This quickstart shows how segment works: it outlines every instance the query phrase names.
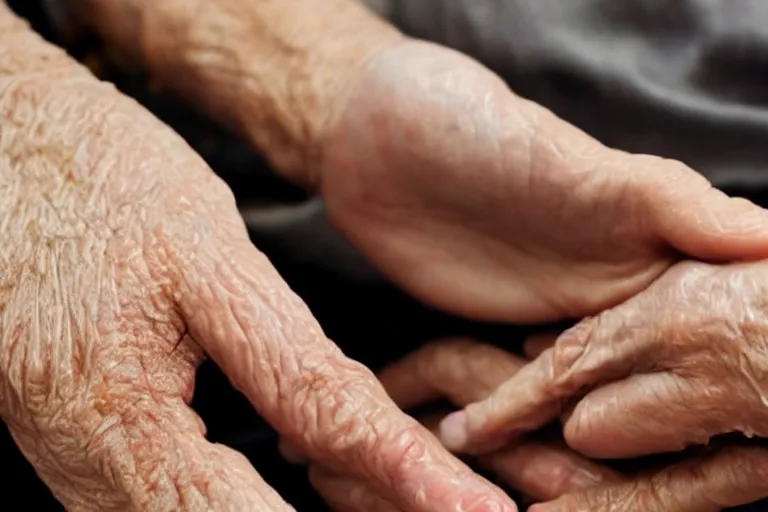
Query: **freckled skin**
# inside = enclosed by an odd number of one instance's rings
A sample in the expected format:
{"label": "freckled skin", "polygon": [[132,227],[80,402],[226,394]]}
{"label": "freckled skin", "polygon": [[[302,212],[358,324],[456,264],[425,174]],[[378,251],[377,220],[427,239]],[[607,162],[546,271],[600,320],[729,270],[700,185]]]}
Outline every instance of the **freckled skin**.
{"label": "freckled skin", "polygon": [[483,503],[479,510],[513,512],[516,506],[500,491],[446,452],[425,429],[397,409],[369,370],[343,356],[261,253],[252,246],[230,190],[176,134],[108,84],[100,83],[60,51],[43,42],[0,3],[0,232],[6,241],[0,252],[0,413],[26,457],[62,503],[70,510],[232,510],[287,511],[292,509],[260,479],[246,459],[228,448],[207,443],[201,421],[189,407],[196,369],[206,353],[219,364],[234,384],[284,437],[317,460],[371,482],[386,497],[411,512],[441,512],[455,509],[464,499]]}
{"label": "freckled skin", "polygon": [[[262,490],[247,461],[230,450],[204,442],[200,420],[186,405],[191,398],[195,371],[204,354],[190,336],[171,292],[178,285],[176,253],[197,253],[202,258],[212,257],[197,250],[212,241],[214,229],[237,233],[239,223],[229,191],[179,139],[131,101],[118,96],[111,86],[97,82],[57,51],[49,51],[60,71],[34,66],[43,62],[28,61],[29,68],[12,76],[0,76],[0,215],[5,243],[0,250],[2,316],[0,320],[0,411],[20,447],[59,499],[71,510],[140,510],[263,509],[288,510],[274,495],[258,499]],[[19,27],[16,43],[41,44]],[[183,234],[189,224],[198,227],[194,237]],[[232,213],[209,220],[216,208]],[[213,478],[213,471],[224,471],[224,478]]]}

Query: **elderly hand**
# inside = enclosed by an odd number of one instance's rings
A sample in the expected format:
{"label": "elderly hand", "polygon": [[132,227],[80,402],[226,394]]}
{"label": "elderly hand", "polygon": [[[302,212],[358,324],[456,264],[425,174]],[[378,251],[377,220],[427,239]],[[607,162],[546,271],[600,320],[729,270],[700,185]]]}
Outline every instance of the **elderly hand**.
{"label": "elderly hand", "polygon": [[[527,362],[498,348],[461,339],[436,342],[426,346],[384,370],[379,376],[386,390],[397,404],[405,409],[420,407],[446,397],[458,407],[483,398],[499,385],[520,370]],[[620,475],[582,457],[557,444],[528,439],[483,457],[480,461],[481,465],[496,473],[507,484],[536,500],[550,500],[572,492],[623,481]],[[336,474],[319,466],[313,466],[310,472],[313,484],[336,512],[397,512],[402,510],[381,497],[366,482]],[[425,423],[435,425],[433,419],[427,419]]]}
{"label": "elderly hand", "polygon": [[465,510],[468,503],[478,512],[514,511],[511,500],[447,453],[427,431],[398,410],[370,372],[347,358],[326,338],[309,311],[250,242],[231,193],[184,141],[129,99],[95,79],[61,52],[38,38],[0,2],[0,233],[5,242],[0,248],[0,414],[27,458],[68,510],[231,510],[286,511],[292,509],[260,479],[248,461],[228,448],[206,442],[202,423],[189,406],[196,368],[206,351],[281,435],[324,464],[364,480],[407,512]]}
{"label": "elderly hand", "polygon": [[495,321],[542,321],[595,314],[637,293],[665,271],[679,252],[703,260],[734,260],[768,256],[768,216],[747,201],[728,198],[682,163],[610,150],[551,113],[513,94],[498,77],[470,58],[438,46],[405,38],[367,11],[355,0],[191,0],[183,3],[173,0],[74,0],[109,42],[141,59],[161,79],[249,137],[283,173],[321,191],[332,220],[364,254],[398,284],[432,305],[463,315]]}
{"label": "elderly hand", "polygon": [[[623,304],[584,321],[560,336],[555,345],[485,398],[443,421],[441,435],[450,448],[471,453],[484,453],[564,413],[564,435],[569,446],[591,457],[616,458],[675,451],[691,445],[703,445],[716,435],[734,433],[768,438],[768,262],[722,266],[686,262],[677,265],[643,292]],[[717,510],[768,496],[768,452],[762,448],[726,450],[699,467],[676,468],[637,487],[645,491],[664,489],[654,500],[673,500],[675,510]]]}
{"label": "elderly hand", "polygon": [[645,512],[718,512],[726,508],[747,504],[768,496],[768,449],[761,446],[733,446],[715,450],[703,456],[690,459],[662,470],[619,482],[612,482],[566,495],[554,501],[535,505],[529,508],[529,512],[605,512],[641,510]]}

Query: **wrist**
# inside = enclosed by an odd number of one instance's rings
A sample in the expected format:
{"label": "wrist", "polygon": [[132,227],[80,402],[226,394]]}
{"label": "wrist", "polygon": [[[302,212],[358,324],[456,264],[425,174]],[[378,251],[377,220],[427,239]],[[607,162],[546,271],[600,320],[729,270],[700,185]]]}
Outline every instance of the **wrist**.
{"label": "wrist", "polygon": [[343,105],[345,94],[370,57],[404,38],[399,32],[369,11],[356,0],[190,0],[189,4],[162,0],[73,0],[87,3],[93,22],[110,42],[143,61],[157,78],[243,135],[266,155],[277,170],[292,180],[311,186],[315,183],[314,169],[318,151],[326,131]]}
{"label": "wrist", "polygon": [[[240,113],[239,120],[240,128],[254,145],[263,151],[277,170],[293,181],[312,188],[317,185],[321,150],[328,134],[342,113],[348,95],[370,60],[385,49],[404,39],[401,34],[369,12],[355,0],[326,1],[328,6],[301,14],[306,17],[284,33],[289,39],[281,38],[280,45],[291,49],[285,53],[276,57],[273,65],[266,69],[250,61],[241,77],[233,76],[234,82],[240,82],[243,93],[229,101],[229,107]],[[215,90],[235,90],[238,84],[220,84]],[[254,37],[251,43],[254,47],[263,45],[259,37]],[[292,39],[297,31],[304,34],[301,38]],[[294,4],[317,4],[303,0]],[[317,21],[327,19],[325,23]]]}

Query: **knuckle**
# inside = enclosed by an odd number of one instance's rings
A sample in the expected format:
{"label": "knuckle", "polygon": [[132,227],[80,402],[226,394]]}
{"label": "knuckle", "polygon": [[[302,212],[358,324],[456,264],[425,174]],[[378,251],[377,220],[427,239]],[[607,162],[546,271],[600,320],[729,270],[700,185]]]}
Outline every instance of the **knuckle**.
{"label": "knuckle", "polygon": [[306,380],[296,394],[302,403],[298,416],[288,425],[294,436],[285,435],[291,441],[300,440],[311,456],[335,466],[343,464],[348,471],[350,462],[355,465],[357,470],[376,471],[382,480],[402,483],[410,481],[409,475],[412,468],[423,461],[428,448],[423,434],[423,428],[414,420],[393,409],[377,390],[373,376],[361,368],[343,378],[331,377],[329,373]]}
{"label": "knuckle", "polygon": [[414,473],[427,457],[428,447],[422,432],[422,427],[413,421],[395,424],[385,421],[374,419],[352,422],[330,447],[334,460],[354,461],[366,472],[374,472],[373,477],[377,480],[398,485],[406,485],[413,480]]}
{"label": "knuckle", "polygon": [[350,451],[362,451],[364,446],[376,446],[375,440],[390,409],[389,404],[385,399],[386,395],[378,390],[375,378],[368,369],[357,363],[333,364],[329,362],[305,372],[296,382],[285,396],[290,396],[293,410],[292,419],[285,424],[289,441],[302,440],[312,449],[321,451],[325,455],[340,455]]}
{"label": "knuckle", "polygon": [[378,435],[374,446],[380,448],[379,453],[381,460],[381,467],[390,473],[388,476],[398,482],[405,482],[409,481],[412,469],[423,461],[426,455],[427,447],[421,434],[421,428],[415,423],[404,428],[394,429],[391,433],[383,432]]}
{"label": "knuckle", "polygon": [[601,316],[586,319],[566,331],[560,336],[551,350],[550,355],[551,365],[548,369],[551,373],[549,381],[552,387],[551,392],[556,395],[568,395],[578,391],[582,384],[581,381],[585,378],[585,374],[580,368],[580,363],[595,340],[595,335],[599,327]]}

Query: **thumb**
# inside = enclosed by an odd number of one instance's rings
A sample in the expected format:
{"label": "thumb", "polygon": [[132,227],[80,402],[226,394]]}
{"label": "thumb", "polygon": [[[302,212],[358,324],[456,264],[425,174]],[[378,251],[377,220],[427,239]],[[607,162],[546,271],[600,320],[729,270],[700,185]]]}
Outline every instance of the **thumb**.
{"label": "thumb", "polygon": [[676,452],[692,445],[706,445],[711,437],[732,431],[733,413],[733,394],[715,389],[703,382],[691,381],[673,372],[657,371],[652,373],[635,375],[596,389],[580,400],[564,423],[564,435],[569,446],[588,457],[604,459],[617,459],[638,457],[658,453]]}
{"label": "thumb", "polygon": [[683,164],[678,162],[652,157],[633,155],[641,164],[651,166],[654,170],[641,188],[651,228],[670,245],[682,253],[700,260],[715,261],[726,261],[760,259],[768,256],[768,211],[743,198],[734,198],[713,187],[708,180]]}
{"label": "thumb", "polygon": [[571,494],[554,501],[530,507],[529,512],[572,512],[576,511],[607,512],[618,510],[642,510],[646,512],[718,512],[724,509],[752,503],[768,496],[768,450],[761,447],[734,446],[719,451],[705,458],[694,459],[654,474],[630,481],[591,488],[577,494]]}

